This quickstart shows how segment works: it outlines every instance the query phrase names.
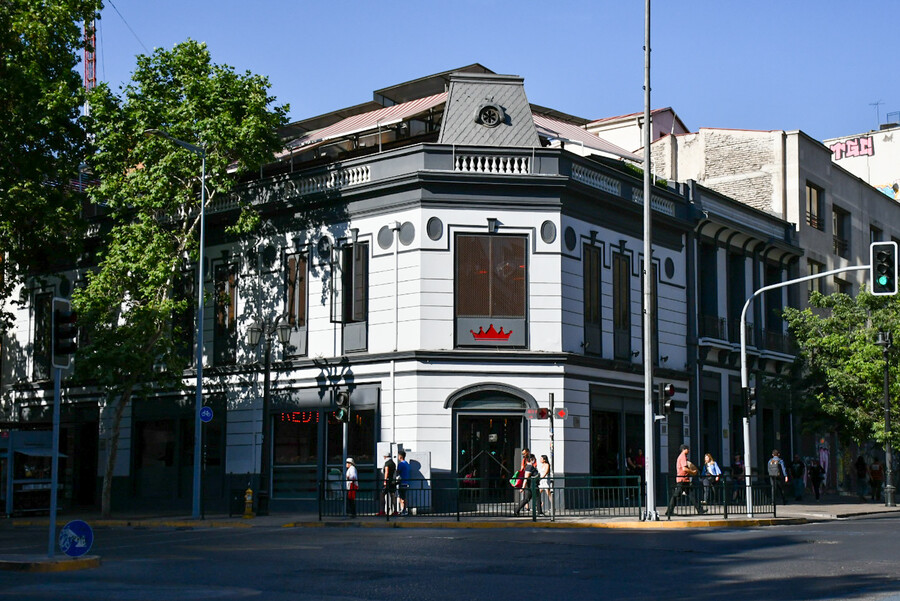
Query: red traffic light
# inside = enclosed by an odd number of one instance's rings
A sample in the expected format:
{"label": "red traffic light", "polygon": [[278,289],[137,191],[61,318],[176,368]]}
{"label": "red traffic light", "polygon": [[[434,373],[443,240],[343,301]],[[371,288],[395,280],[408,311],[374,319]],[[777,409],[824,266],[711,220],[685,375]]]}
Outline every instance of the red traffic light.
{"label": "red traffic light", "polygon": [[555,408],[555,417],[558,419],[565,419],[568,415],[568,411],[565,407]]}
{"label": "red traffic light", "polygon": [[545,408],[539,408],[538,411],[537,415],[537,419],[547,419],[550,417],[550,413],[549,409]]}

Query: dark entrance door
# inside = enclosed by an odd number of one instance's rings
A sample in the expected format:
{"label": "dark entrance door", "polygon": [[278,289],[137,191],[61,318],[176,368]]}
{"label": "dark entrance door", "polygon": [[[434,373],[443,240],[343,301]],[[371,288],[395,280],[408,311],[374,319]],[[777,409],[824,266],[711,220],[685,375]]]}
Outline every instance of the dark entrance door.
{"label": "dark entrance door", "polygon": [[498,488],[518,470],[521,462],[522,434],[522,415],[458,415],[458,446],[457,468],[458,476],[462,478],[470,475],[480,480],[479,487]]}

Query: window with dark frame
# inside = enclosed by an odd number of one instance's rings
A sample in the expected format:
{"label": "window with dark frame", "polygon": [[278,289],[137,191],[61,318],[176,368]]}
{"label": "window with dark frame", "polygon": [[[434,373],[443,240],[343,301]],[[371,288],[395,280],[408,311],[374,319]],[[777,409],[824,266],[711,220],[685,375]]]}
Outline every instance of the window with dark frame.
{"label": "window with dark frame", "polygon": [[585,329],[584,352],[592,354],[602,354],[602,312],[601,271],[602,267],[601,248],[592,245],[584,244],[583,274],[584,286],[584,325]]}
{"label": "window with dark frame", "polygon": [[806,185],[806,210],[807,224],[811,227],[824,232],[824,221],[822,217],[823,209],[824,189],[807,182]]}
{"label": "window with dark frame", "polygon": [[286,316],[289,324],[296,328],[302,328],[306,326],[308,261],[307,254],[287,255],[286,266],[287,270],[286,277]]}
{"label": "window with dark frame", "polygon": [[456,317],[526,318],[526,236],[471,235],[460,235],[457,239],[457,259],[456,274],[457,290]]}
{"label": "window with dark frame", "polygon": [[[807,289],[809,294],[816,291],[824,294],[824,278],[815,278],[808,281]],[[824,272],[824,265],[811,259],[808,259],[808,275],[816,275]]]}
{"label": "window with dark frame", "polygon": [[365,242],[358,242],[357,244],[344,247],[342,254],[342,319],[343,323],[362,322],[367,321],[368,299],[369,258],[368,254],[369,244]]}
{"label": "window with dark frame", "polygon": [[850,234],[850,229],[851,221],[849,213],[835,206],[832,209],[833,215],[833,227],[834,253],[843,258],[849,258]]}
{"label": "window with dark frame", "polygon": [[614,358],[619,359],[631,360],[631,256],[621,253],[613,253],[613,323],[614,345]]}
{"label": "window with dark frame", "polygon": [[214,365],[230,365],[236,363],[237,333],[237,322],[236,317],[238,282],[238,269],[235,263],[217,265],[215,269],[214,344]]}

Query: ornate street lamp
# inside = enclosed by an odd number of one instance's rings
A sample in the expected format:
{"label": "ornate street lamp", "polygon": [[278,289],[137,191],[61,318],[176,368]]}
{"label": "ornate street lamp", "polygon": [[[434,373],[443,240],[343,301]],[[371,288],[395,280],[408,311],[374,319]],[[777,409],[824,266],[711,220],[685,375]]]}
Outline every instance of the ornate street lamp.
{"label": "ornate street lamp", "polygon": [[282,316],[278,316],[273,323],[255,322],[247,328],[247,341],[251,347],[257,346],[265,333],[264,360],[264,375],[262,441],[260,482],[258,491],[259,507],[258,514],[263,515],[268,513],[267,503],[270,494],[271,478],[271,461],[270,457],[271,439],[270,394],[272,341],[276,338],[284,346],[289,345],[292,326],[288,323],[282,321]]}

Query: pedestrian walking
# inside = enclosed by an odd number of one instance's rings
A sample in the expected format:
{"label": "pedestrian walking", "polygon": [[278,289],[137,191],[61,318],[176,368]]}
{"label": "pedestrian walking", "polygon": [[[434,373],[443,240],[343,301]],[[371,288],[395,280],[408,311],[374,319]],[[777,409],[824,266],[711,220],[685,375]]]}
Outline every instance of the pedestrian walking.
{"label": "pedestrian walking", "polygon": [[534,455],[529,455],[526,459],[526,464],[523,471],[522,499],[513,514],[517,517],[522,509],[527,506],[533,497],[532,484],[539,477],[539,473],[536,467]]}
{"label": "pedestrian walking", "polygon": [[691,477],[698,475],[698,468],[688,460],[689,450],[688,445],[682,444],[680,448],[680,453],[676,463],[676,483],[665,514],[670,520],[674,511],[674,507],[678,499],[682,494],[687,495],[692,500],[698,514],[704,514],[708,511],[700,506],[700,502],[696,495],[692,494]]}
{"label": "pedestrian walking", "polygon": [[539,499],[538,510],[541,515],[552,512],[552,492],[550,484],[550,464],[547,455],[541,455],[540,462],[538,466],[539,478],[540,478],[538,486],[539,492]]}
{"label": "pedestrian walking", "polygon": [[805,489],[804,475],[806,471],[806,466],[799,454],[795,454],[790,467],[790,475],[793,483],[794,497],[795,501],[802,501],[804,489]]}
{"label": "pedestrian walking", "polygon": [[767,471],[769,476],[772,489],[772,502],[775,503],[775,494],[777,492],[781,499],[783,504],[788,504],[784,492],[783,486],[788,482],[789,478],[787,470],[778,450],[774,449],[771,457],[767,464]]}
{"label": "pedestrian walking", "polygon": [[708,504],[710,501],[712,488],[720,481],[722,475],[722,471],[710,453],[706,453],[704,457],[704,464],[701,475],[701,480],[703,487],[703,499],[702,504]]}
{"label": "pedestrian walking", "polygon": [[384,454],[385,461],[382,472],[383,477],[382,494],[382,508],[377,514],[378,516],[391,515],[396,515],[396,479],[395,481],[396,466],[389,451]]}
{"label": "pedestrian walking", "polygon": [[405,516],[409,514],[407,497],[409,488],[410,472],[410,465],[406,459],[406,455],[405,451],[399,451],[398,456],[397,472],[398,480],[399,512],[401,516]]}
{"label": "pedestrian walking", "polygon": [[744,465],[740,454],[735,454],[731,466],[732,488],[732,501],[736,502],[740,500],[741,496],[741,492],[746,485],[745,480]]}
{"label": "pedestrian walking", "polygon": [[346,471],[345,475],[347,492],[346,493],[346,511],[351,518],[355,518],[357,514],[356,511],[356,500],[358,489],[358,474],[354,459],[351,457],[346,458]]}
{"label": "pedestrian walking", "polygon": [[866,495],[868,491],[868,486],[867,482],[869,477],[867,464],[864,456],[860,455],[854,465],[857,479],[857,493],[861,502],[866,502]]}
{"label": "pedestrian walking", "polygon": [[881,498],[882,488],[884,481],[884,471],[882,465],[876,456],[869,467],[871,491],[871,497],[874,502]]}
{"label": "pedestrian walking", "polygon": [[807,474],[814,492],[815,500],[820,501],[820,491],[824,478],[824,471],[817,458],[813,458],[809,464],[807,471]]}

